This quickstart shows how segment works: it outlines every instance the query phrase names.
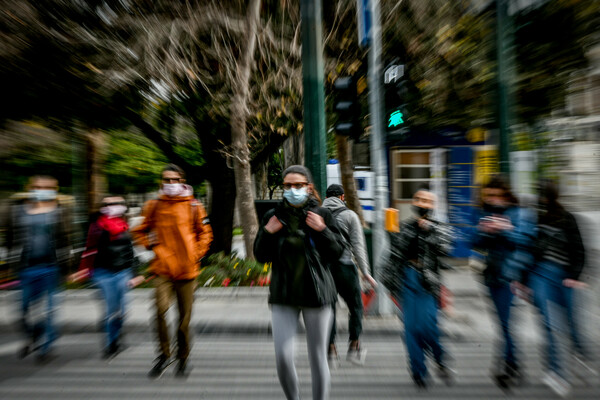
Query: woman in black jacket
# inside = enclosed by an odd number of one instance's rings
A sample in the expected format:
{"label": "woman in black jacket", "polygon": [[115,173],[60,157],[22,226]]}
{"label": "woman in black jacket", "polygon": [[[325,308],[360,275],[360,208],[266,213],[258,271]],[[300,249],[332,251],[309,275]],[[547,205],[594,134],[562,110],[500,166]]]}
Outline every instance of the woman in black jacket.
{"label": "woman in black jacket", "polygon": [[272,262],[272,272],[269,301],[272,309],[272,324],[278,376],[287,399],[299,399],[299,387],[294,361],[294,337],[297,331],[300,311],[305,324],[309,357],[311,368],[313,399],[327,399],[330,385],[330,376],[327,360],[328,337],[332,321],[332,306],[337,294],[329,268],[329,264],[338,260],[342,252],[339,235],[330,212],[320,206],[320,200],[314,187],[309,169],[296,165],[286,169],[283,174],[284,199],[279,206],[266,213],[254,245],[255,257],[259,262]]}
{"label": "woman in black jacket", "polygon": [[557,335],[561,332],[568,332],[572,341],[575,358],[586,366],[584,362],[590,354],[585,347],[577,325],[575,297],[574,289],[585,287],[584,283],[579,280],[583,269],[585,258],[583,242],[574,216],[566,210],[558,201],[558,189],[552,181],[544,180],[540,185],[537,232],[534,251],[535,262],[528,279],[527,284],[533,292],[533,300],[541,315],[546,339],[545,354],[547,370],[542,379],[544,383],[560,395],[565,396],[571,390],[565,369],[565,364],[560,355]]}

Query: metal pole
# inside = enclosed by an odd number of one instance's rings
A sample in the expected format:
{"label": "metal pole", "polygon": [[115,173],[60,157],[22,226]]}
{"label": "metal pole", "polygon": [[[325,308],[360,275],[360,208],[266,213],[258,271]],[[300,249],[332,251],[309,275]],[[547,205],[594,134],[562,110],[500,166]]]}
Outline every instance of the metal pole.
{"label": "metal pole", "polygon": [[302,51],[304,122],[305,154],[305,165],[312,171],[315,187],[323,196],[326,188],[326,135],[324,89],[324,73],[322,31],[322,5],[321,0],[301,0],[302,36]]}
{"label": "metal pole", "polygon": [[496,0],[496,13],[497,65],[498,103],[499,152],[500,171],[506,175],[508,180],[510,176],[509,152],[510,138],[510,128],[512,123],[511,102],[512,89],[511,72],[513,58],[512,57],[512,34],[508,12],[508,0]]}
{"label": "metal pole", "polygon": [[[383,264],[388,254],[389,244],[387,234],[384,228],[384,215],[383,211],[388,205],[388,194],[389,190],[384,135],[381,80],[382,76],[381,55],[381,33],[379,0],[370,0],[372,23],[368,63],[368,73],[369,99],[371,123],[370,143],[371,163],[372,170],[375,174],[375,219],[372,228],[373,268],[375,277],[379,282]],[[379,285],[377,290],[378,300],[371,312],[377,314],[390,314],[392,310],[392,305],[383,286]]]}

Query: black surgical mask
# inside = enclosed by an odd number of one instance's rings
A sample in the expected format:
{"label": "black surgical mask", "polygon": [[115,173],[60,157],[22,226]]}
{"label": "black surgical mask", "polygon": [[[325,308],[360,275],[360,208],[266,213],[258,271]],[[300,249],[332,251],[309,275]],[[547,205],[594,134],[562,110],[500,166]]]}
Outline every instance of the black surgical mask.
{"label": "black surgical mask", "polygon": [[484,211],[494,214],[502,214],[505,212],[506,208],[505,206],[493,205],[494,204],[484,203],[483,206]]}
{"label": "black surgical mask", "polygon": [[420,217],[428,217],[430,214],[432,210],[429,208],[420,207],[415,205],[412,205],[412,211],[417,215]]}

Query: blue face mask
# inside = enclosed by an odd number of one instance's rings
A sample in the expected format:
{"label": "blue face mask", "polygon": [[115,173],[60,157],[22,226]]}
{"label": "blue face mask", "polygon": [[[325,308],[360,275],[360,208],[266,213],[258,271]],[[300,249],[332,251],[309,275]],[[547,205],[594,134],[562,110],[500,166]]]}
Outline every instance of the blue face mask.
{"label": "blue face mask", "polygon": [[291,205],[295,206],[299,206],[305,203],[308,199],[309,195],[306,187],[304,187],[299,189],[291,188],[287,190],[284,190],[283,196]]}
{"label": "blue face mask", "polygon": [[46,189],[36,189],[30,191],[30,199],[34,201],[40,202],[41,201],[52,201],[56,199],[57,197],[57,192],[56,190]]}

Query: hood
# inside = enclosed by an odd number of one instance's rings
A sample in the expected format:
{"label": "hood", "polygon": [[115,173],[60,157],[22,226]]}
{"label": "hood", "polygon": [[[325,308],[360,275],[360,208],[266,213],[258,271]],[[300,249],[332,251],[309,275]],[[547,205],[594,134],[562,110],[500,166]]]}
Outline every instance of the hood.
{"label": "hood", "polygon": [[323,207],[327,208],[332,212],[338,209],[347,207],[345,203],[340,199],[337,197],[330,197],[325,199],[323,203]]}

